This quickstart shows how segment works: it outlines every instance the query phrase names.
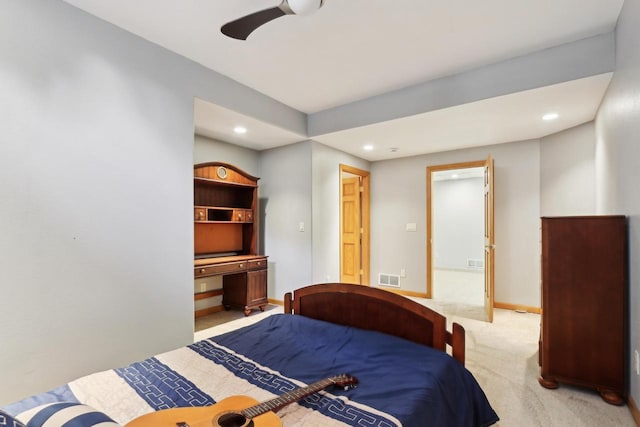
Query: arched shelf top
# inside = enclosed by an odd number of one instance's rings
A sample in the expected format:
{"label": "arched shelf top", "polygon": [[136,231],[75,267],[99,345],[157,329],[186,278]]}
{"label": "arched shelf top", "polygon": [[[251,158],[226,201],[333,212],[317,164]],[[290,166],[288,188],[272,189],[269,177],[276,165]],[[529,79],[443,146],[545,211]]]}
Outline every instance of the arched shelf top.
{"label": "arched shelf top", "polygon": [[207,162],[194,165],[194,178],[198,180],[207,181],[211,181],[250,186],[257,186],[258,177],[253,176],[234,165],[222,162]]}

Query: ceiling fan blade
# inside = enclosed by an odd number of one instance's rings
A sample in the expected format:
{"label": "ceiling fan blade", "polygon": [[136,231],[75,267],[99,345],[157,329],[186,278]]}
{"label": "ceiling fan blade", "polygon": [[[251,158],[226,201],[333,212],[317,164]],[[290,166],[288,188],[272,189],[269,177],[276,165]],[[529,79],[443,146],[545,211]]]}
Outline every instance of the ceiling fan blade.
{"label": "ceiling fan blade", "polygon": [[275,7],[256,12],[225,24],[221,28],[221,32],[229,37],[241,40],[246,40],[249,35],[256,29],[262,25],[286,14],[280,7]]}

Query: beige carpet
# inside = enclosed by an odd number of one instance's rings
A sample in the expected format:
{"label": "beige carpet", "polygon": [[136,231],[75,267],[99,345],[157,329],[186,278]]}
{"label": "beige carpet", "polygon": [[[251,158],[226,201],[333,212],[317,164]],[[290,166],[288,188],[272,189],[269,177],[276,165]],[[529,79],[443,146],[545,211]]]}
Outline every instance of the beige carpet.
{"label": "beige carpet", "polygon": [[[452,315],[450,320],[463,324],[466,330],[466,367],[474,374],[501,420],[497,426],[541,427],[598,426],[623,426],[636,427],[627,406],[615,406],[605,403],[596,392],[563,385],[555,390],[544,389],[536,382],[540,372],[538,364],[538,344],[540,316],[536,314],[523,314],[508,310],[495,309],[493,324]],[[431,301],[423,300],[426,306]]]}
{"label": "beige carpet", "polygon": [[[618,407],[605,403],[597,393],[564,385],[555,390],[544,389],[536,382],[539,374],[538,360],[539,314],[522,314],[507,310],[495,309],[493,324],[460,316],[447,310],[456,309],[455,305],[447,306],[430,300],[415,298],[413,299],[441,312],[449,318],[449,322],[456,321],[466,328],[466,365],[483,388],[489,400],[501,419],[497,426],[506,427],[555,427],[592,426],[596,427],[621,426],[636,427],[627,406]],[[264,313],[254,313],[248,317],[237,315],[238,319],[196,332],[194,338],[197,340],[229,331],[257,321],[269,315],[282,312],[282,307],[271,307]]]}

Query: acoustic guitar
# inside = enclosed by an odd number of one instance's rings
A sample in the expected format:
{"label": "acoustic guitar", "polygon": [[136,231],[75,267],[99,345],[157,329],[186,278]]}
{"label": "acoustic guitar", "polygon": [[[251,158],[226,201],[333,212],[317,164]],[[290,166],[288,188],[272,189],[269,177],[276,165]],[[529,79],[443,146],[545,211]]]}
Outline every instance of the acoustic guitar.
{"label": "acoustic guitar", "polygon": [[282,422],[275,412],[284,407],[305,397],[320,391],[330,386],[336,386],[347,390],[357,386],[358,382],[356,378],[346,374],[341,374],[317,382],[305,387],[298,388],[290,392],[285,393],[276,398],[261,403],[247,396],[233,396],[226,398],[211,406],[199,407],[188,407],[167,409],[158,411],[141,416],[128,423],[125,427],[282,427]]}

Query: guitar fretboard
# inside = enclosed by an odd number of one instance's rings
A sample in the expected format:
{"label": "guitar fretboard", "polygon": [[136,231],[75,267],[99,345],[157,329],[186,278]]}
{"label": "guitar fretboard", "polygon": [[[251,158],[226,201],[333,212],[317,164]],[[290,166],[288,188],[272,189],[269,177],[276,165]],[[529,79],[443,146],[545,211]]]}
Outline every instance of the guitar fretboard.
{"label": "guitar fretboard", "polygon": [[335,383],[332,379],[328,378],[312,384],[306,387],[299,388],[283,394],[276,398],[266,401],[245,409],[241,411],[242,415],[249,419],[256,417],[270,411],[276,411],[287,405],[302,399],[323,389]]}

